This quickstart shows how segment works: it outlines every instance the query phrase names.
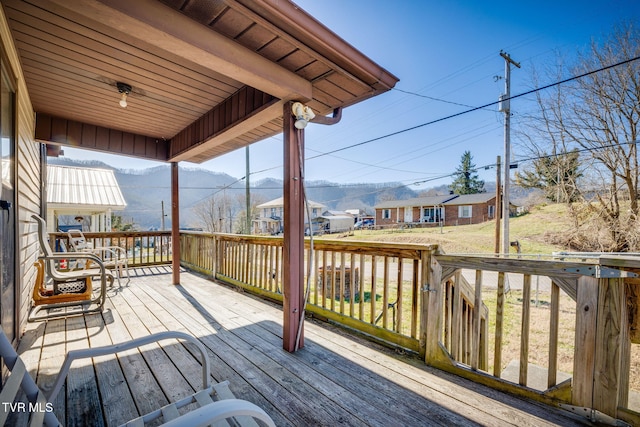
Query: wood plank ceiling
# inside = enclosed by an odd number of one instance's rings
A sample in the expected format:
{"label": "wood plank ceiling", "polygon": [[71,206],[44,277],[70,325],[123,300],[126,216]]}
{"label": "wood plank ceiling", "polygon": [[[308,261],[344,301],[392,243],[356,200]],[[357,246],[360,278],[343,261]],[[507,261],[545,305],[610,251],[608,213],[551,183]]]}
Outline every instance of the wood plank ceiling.
{"label": "wood plank ceiling", "polygon": [[[36,138],[44,142],[74,146],[159,160],[201,162],[282,132],[283,105],[290,100],[304,101],[319,114],[328,114],[336,107],[345,107],[389,90],[398,80],[288,0],[73,0],[0,0],[8,19],[19,54],[33,107],[37,115]],[[120,107],[116,82],[124,82],[132,87],[126,108]]]}

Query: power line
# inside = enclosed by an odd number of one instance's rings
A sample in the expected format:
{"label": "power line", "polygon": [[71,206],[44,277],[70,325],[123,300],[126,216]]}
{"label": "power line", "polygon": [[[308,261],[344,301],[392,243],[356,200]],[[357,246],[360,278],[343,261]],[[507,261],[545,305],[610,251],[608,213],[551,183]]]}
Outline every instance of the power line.
{"label": "power line", "polygon": [[[433,120],[414,126],[390,133],[354,144],[306,158],[307,161],[336,153],[384,139],[437,123],[476,111],[492,106],[497,105],[498,103],[518,98],[575,80],[638,60],[640,55],[626,60],[578,75],[515,95],[463,111]],[[233,185],[245,179],[245,177],[242,177],[204,198],[198,200],[190,206],[193,206],[201,201],[229,188]],[[452,176],[453,174],[449,174],[413,182],[413,184],[420,184]],[[253,175],[282,167],[282,165],[260,170],[250,173]],[[493,165],[484,166],[485,169]],[[536,160],[534,158],[526,160]]]}
{"label": "power line", "polygon": [[496,101],[443,117],[387,134],[358,143],[347,146],[307,158],[309,160],[367,144],[404,133],[430,125],[454,118],[463,115],[489,107],[509,100],[518,98],[575,80],[622,65],[638,60],[640,56],[636,57],[594,70],[534,89]]}
{"label": "power line", "polygon": [[631,145],[640,143],[640,140],[622,142],[596,147],[577,149],[560,153],[547,155],[537,156],[515,160],[516,164],[519,162],[525,162],[555,157],[569,155],[573,153],[577,153],[590,152],[602,150],[617,147],[623,145]]}
{"label": "power line", "polygon": [[430,96],[417,93],[404,90],[393,87],[392,90],[419,97],[429,99],[435,101],[446,103],[454,105],[461,106],[469,108],[473,108],[473,106],[456,102],[446,100]]}
{"label": "power line", "polygon": [[[636,57],[594,70],[556,82],[496,101],[453,114],[394,132],[347,146],[326,152],[321,152],[318,154],[307,158],[304,160],[311,160],[330,155],[353,148],[371,143],[440,122],[496,105],[502,102],[518,98],[575,80],[622,65],[638,60],[640,56]],[[252,172],[251,175],[262,173],[281,168],[281,165]]]}

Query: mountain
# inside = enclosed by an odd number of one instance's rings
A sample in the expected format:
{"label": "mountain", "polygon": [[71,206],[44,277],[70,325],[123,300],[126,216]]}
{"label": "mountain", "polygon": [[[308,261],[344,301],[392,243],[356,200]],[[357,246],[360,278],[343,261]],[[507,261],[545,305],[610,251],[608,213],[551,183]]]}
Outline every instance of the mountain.
{"label": "mountain", "polygon": [[[169,228],[171,224],[171,166],[164,165],[142,170],[119,169],[98,161],[79,161],[63,158],[49,158],[48,162],[52,164],[113,170],[127,204],[127,208],[120,213],[126,223],[131,221],[141,229],[148,229],[152,227],[161,228],[163,207],[165,216],[165,227]],[[386,200],[401,200],[431,194],[448,194],[449,190],[447,185],[438,186],[419,193],[400,183],[382,183],[340,184],[327,181],[305,181],[305,189],[308,199],[325,205],[332,210],[361,209],[373,214],[375,205]],[[199,168],[180,167],[179,174],[180,200],[180,223],[182,227],[199,227],[200,225],[194,210],[195,206],[211,197],[227,196],[244,209],[245,181],[223,173],[218,173]],[[282,196],[283,180],[267,178],[257,181],[251,181],[251,196],[254,202],[259,204]],[[517,200],[524,199],[530,192],[512,187],[512,202],[518,204]],[[495,183],[486,183],[486,192],[495,193]],[[513,194],[517,194],[518,198],[514,200]]]}
{"label": "mountain", "polygon": [[[171,170],[169,164],[142,170],[133,170],[119,169],[98,161],[79,161],[63,158],[48,158],[50,164],[107,169],[113,170],[127,204],[127,208],[120,213],[126,222],[133,221],[141,229],[161,226],[163,203],[166,229],[171,225],[170,215],[171,207]],[[328,209],[336,209],[340,210],[361,208],[373,214],[373,206],[382,198],[404,199],[418,196],[416,192],[398,183],[345,185],[324,181],[305,181],[306,191],[309,199],[326,205]],[[180,200],[180,222],[182,227],[198,227],[198,222],[193,207],[213,196],[223,194],[235,200],[244,199],[245,191],[245,181],[228,175],[198,168],[180,167],[179,174]],[[282,196],[283,180],[268,178],[251,182],[251,196],[256,201],[265,202]]]}

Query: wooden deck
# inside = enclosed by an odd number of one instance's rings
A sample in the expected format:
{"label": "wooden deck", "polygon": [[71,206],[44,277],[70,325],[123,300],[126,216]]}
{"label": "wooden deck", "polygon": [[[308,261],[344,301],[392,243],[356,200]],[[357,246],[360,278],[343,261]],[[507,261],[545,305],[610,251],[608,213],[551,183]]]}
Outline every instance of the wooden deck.
{"label": "wooden deck", "polygon": [[[523,400],[430,368],[414,356],[401,354],[350,335],[334,327],[312,321],[305,323],[305,348],[292,355],[282,350],[282,313],[279,307],[189,273],[182,273],[182,286],[171,286],[171,270],[165,266],[133,270],[130,285],[110,291],[104,314],[30,324],[19,349],[31,372],[43,389],[49,387],[62,363],[65,351],[114,343],[164,330],[181,330],[198,336],[208,349],[212,364],[212,373],[217,381],[229,380],[231,389],[237,397],[249,400],[263,407],[279,426],[429,426],[433,425],[544,426],[586,425],[581,420],[555,409]],[[73,365],[65,391],[55,402],[55,413],[68,426],[116,425],[167,402],[192,393],[199,383],[200,367],[189,350],[174,340],[113,356]],[[17,417],[14,424],[21,425],[27,421]]]}

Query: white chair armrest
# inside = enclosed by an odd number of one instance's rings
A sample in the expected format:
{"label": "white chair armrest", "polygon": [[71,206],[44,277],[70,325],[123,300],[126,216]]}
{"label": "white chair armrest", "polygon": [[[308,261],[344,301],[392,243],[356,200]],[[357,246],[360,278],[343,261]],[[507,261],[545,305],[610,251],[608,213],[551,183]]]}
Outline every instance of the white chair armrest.
{"label": "white chair armrest", "polygon": [[88,358],[102,356],[121,352],[166,339],[177,339],[187,341],[196,346],[201,354],[203,382],[203,388],[209,387],[210,383],[210,366],[206,348],[198,339],[191,335],[182,332],[174,331],[166,331],[108,346],[97,347],[85,349],[73,350],[67,353],[64,362],[48,397],[48,401],[53,401],[59,392],[68,374],[72,362],[78,359]]}
{"label": "white chair armrest", "polygon": [[264,410],[256,405],[248,401],[239,399],[225,399],[211,403],[191,411],[162,425],[168,427],[180,427],[184,426],[197,427],[204,427],[212,425],[219,421],[223,421],[228,418],[242,416],[249,416],[257,419],[263,422],[270,427],[276,427],[274,422]]}
{"label": "white chair armrest", "polygon": [[99,247],[93,248],[90,252],[97,255],[102,256],[100,257],[105,258],[108,253],[112,258],[116,260],[127,260],[127,255],[125,249],[121,247],[115,246],[107,246],[105,247]]}
{"label": "white chair armrest", "polygon": [[55,260],[64,259],[88,259],[93,261],[97,263],[101,267],[99,268],[104,268],[104,265],[101,259],[96,255],[91,253],[79,252],[57,252],[47,256],[40,256],[39,259],[45,260],[51,259]]}

